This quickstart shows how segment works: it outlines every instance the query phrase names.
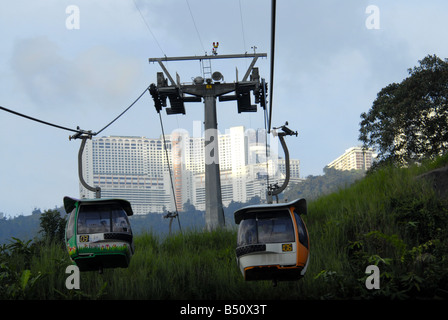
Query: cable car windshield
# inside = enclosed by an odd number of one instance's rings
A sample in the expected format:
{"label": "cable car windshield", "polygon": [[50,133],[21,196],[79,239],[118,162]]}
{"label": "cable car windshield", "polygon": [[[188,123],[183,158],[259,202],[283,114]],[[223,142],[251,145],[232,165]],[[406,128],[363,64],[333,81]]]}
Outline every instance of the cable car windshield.
{"label": "cable car windshield", "polygon": [[238,246],[241,246],[260,243],[268,243],[291,242],[295,241],[293,226],[289,212],[287,209],[279,211],[261,212],[255,214],[241,221],[238,232]]}
{"label": "cable car windshield", "polygon": [[77,234],[83,234],[102,233],[109,232],[122,232],[131,233],[131,229],[125,211],[119,206],[114,204],[110,205],[100,204],[102,205],[81,205],[78,216],[78,225]]}

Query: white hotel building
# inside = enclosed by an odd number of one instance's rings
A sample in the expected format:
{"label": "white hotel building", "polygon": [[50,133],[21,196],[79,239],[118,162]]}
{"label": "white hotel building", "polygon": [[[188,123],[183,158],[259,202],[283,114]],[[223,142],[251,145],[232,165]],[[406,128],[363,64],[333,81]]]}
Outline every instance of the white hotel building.
{"label": "white hotel building", "polygon": [[[83,175],[88,185],[101,187],[101,198],[117,197],[129,200],[136,214],[157,213],[176,210],[174,199],[176,200],[177,210],[182,211],[184,203],[188,202],[200,210],[205,210],[205,180],[204,137],[190,136],[186,130],[177,130],[165,137],[167,148],[165,151],[163,138],[153,139],[142,137],[110,136],[88,140],[83,155]],[[283,182],[285,170],[284,160],[278,157],[279,153],[283,155],[278,139],[270,138],[270,154],[266,162],[266,136],[264,130],[246,129],[240,126],[228,129],[225,134],[219,134],[219,159],[223,205],[227,206],[231,201],[246,202],[256,195],[266,199],[267,172],[269,172],[269,183]],[[290,159],[291,174],[290,182],[299,180],[299,160]],[[93,198],[94,194],[80,185],[80,197]],[[171,167],[175,198],[173,194],[168,167]],[[167,160],[168,152],[169,166]]]}
{"label": "white hotel building", "polygon": [[327,165],[329,168],[333,168],[337,170],[369,170],[372,166],[375,155],[372,149],[364,149],[361,147],[352,147],[345,150],[344,154],[340,156]]}

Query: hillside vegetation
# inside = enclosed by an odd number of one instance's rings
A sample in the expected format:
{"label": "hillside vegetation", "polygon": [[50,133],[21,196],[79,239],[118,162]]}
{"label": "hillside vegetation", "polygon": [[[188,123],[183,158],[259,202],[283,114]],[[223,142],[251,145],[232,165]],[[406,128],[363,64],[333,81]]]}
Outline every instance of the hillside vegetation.
{"label": "hillside vegetation", "polygon": [[[295,282],[280,282],[276,288],[269,281],[245,283],[237,267],[235,258],[236,228],[208,232],[197,230],[184,230],[171,236],[161,238],[150,232],[135,236],[136,251],[129,268],[125,269],[105,270],[103,274],[88,272],[81,274],[80,290],[68,290],[65,286],[67,275],[64,270],[70,263],[64,247],[61,243],[32,243],[18,240],[0,248],[0,298],[7,299],[230,299],[372,299],[376,298],[397,299],[422,298],[431,299],[448,297],[448,201],[440,196],[430,180],[418,177],[424,173],[448,165],[448,157],[403,169],[386,167],[369,174],[350,187],[319,198],[308,203],[308,216],[303,217],[307,224],[311,243],[311,259],[307,274],[302,280]],[[370,265],[378,265],[380,272],[380,289],[366,289],[366,268]]]}

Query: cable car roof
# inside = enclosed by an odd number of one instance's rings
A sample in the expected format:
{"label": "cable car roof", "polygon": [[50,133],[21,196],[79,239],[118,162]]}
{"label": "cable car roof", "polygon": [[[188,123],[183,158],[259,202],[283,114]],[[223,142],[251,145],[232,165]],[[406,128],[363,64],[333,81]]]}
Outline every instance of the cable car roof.
{"label": "cable car roof", "polygon": [[234,214],[236,224],[239,224],[246,215],[251,212],[259,212],[265,210],[277,209],[290,207],[294,207],[298,210],[299,214],[307,214],[307,207],[305,199],[301,198],[302,199],[297,199],[293,201],[286,203],[267,204],[253,205],[248,206],[238,209]]}
{"label": "cable car roof", "polygon": [[65,196],[63,200],[65,209],[67,213],[69,213],[75,208],[76,204],[76,203],[85,204],[104,204],[113,203],[117,204],[122,207],[128,216],[129,216],[133,215],[133,211],[131,205],[127,200],[115,198],[111,198],[89,199],[78,199],[66,196]]}

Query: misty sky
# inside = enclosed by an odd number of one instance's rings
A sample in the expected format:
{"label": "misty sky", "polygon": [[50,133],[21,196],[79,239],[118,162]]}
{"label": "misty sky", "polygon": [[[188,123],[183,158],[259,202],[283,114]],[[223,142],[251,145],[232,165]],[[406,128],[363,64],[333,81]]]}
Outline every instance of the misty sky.
{"label": "misty sky", "polygon": [[[151,83],[156,82],[156,73],[161,71],[159,65],[148,63],[148,58],[211,54],[212,42],[219,42],[218,54],[236,54],[254,51],[268,53],[268,58],[257,61],[261,76],[270,81],[270,34],[271,2],[267,0],[147,0],[109,1],[91,0],[19,0],[0,2],[0,105],[31,116],[67,127],[98,131],[133,102]],[[288,120],[290,128],[299,132],[299,137],[287,137],[291,158],[301,159],[301,176],[320,175],[324,167],[350,147],[358,145],[360,114],[368,111],[378,92],[390,83],[403,81],[409,69],[430,53],[443,58],[448,57],[448,44],[446,40],[448,3],[444,1],[376,0],[318,0],[312,1],[278,0],[277,13],[273,111],[272,126],[279,126]],[[69,141],[70,132],[46,126],[0,111],[0,211],[8,215],[30,214],[35,206],[43,210],[61,206],[64,195],[79,196],[77,157],[80,141]],[[146,93],[139,102],[119,120],[104,131],[101,135],[121,135],[157,138],[161,133],[159,120],[150,95]],[[218,127],[221,132],[232,126],[243,125],[248,128],[264,128],[263,112],[238,115],[235,102],[218,103]],[[163,116],[166,133],[182,127],[192,133],[194,121],[203,121],[203,103],[187,103],[187,115]],[[250,63],[249,59],[212,61],[213,71],[220,71],[227,82],[235,81],[236,67],[241,77]],[[184,83],[201,74],[199,62],[169,62],[166,67],[173,75],[177,72]],[[71,19],[72,11],[65,12],[72,5],[79,9],[79,28],[67,28],[67,19]],[[370,4],[380,10],[375,28],[365,26],[373,14],[365,11]]]}

